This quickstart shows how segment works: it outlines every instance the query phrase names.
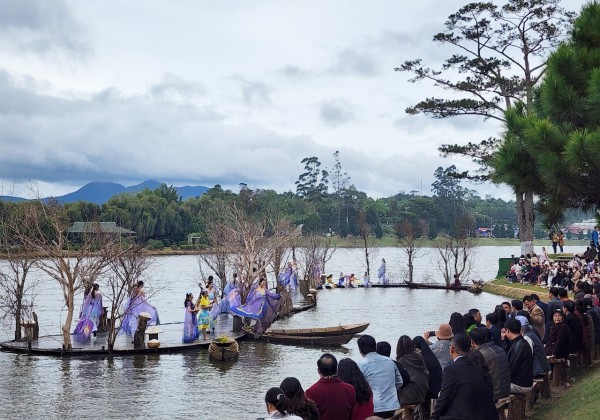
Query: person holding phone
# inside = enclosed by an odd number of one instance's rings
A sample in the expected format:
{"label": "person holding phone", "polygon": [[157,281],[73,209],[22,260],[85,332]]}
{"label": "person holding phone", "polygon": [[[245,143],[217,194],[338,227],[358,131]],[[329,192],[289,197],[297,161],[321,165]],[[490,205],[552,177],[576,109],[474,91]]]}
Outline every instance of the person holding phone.
{"label": "person holding phone", "polygon": [[[450,356],[450,341],[454,336],[452,328],[449,324],[440,324],[437,331],[426,331],[423,335],[424,340],[429,344],[432,351],[436,356],[443,370],[443,369],[452,363],[452,359]],[[429,338],[435,336],[438,340],[432,344],[429,340]]]}

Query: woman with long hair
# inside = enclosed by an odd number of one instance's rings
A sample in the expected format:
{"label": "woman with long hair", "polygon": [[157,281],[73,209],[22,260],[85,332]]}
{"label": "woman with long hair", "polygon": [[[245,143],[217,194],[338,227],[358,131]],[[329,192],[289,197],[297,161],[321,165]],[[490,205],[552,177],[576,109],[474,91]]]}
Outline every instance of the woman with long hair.
{"label": "woman with long hair", "polygon": [[455,312],[451,314],[450,320],[448,324],[450,325],[452,329],[452,333],[455,335],[460,334],[466,334],[466,328],[464,320],[463,315],[457,312]]}
{"label": "woman with long hair", "polygon": [[100,318],[103,312],[102,294],[100,293],[98,284],[94,282],[86,291],[83,304],[81,309],[79,321],[75,328],[74,333],[77,336],[84,339],[89,339],[92,333],[96,336]]}
{"label": "woman with long hair", "polygon": [[396,360],[404,366],[410,375],[410,382],[403,385],[398,393],[401,405],[415,405],[424,403],[427,398],[427,394],[429,386],[429,374],[423,356],[415,351],[415,347],[413,342],[409,336],[404,335],[399,338],[397,343],[396,354]]}
{"label": "woman with long hair", "polygon": [[285,396],[284,392],[279,388],[274,387],[268,390],[265,396],[266,409],[269,415],[269,418],[275,419],[279,419],[283,418],[293,420],[302,420],[302,418],[293,414],[289,413],[289,409],[290,403],[289,399]]}
{"label": "woman with long hair", "polygon": [[339,379],[353,386],[355,390],[356,398],[356,403],[353,410],[352,420],[363,420],[374,415],[373,394],[369,384],[357,364],[352,359],[346,358],[339,360],[337,374]]}
{"label": "woman with long hair", "polygon": [[483,419],[493,420],[498,419],[498,414],[494,403],[493,381],[483,355],[477,350],[470,350],[466,357],[478,367],[485,384],[485,396],[484,401],[488,402],[484,406]]}
{"label": "woman with long hair", "polygon": [[185,312],[184,321],[182,343],[191,343],[199,338],[198,324],[197,319],[197,314],[198,310],[196,309],[193,301],[193,297],[192,293],[187,293],[184,303]]}
{"label": "woman with long hair", "polygon": [[437,399],[437,398],[441,389],[442,379],[442,367],[437,357],[433,352],[428,344],[422,336],[415,336],[413,340],[415,351],[420,353],[424,360],[429,373],[428,378],[428,390],[426,398],[426,402],[422,404],[423,412],[422,419],[429,419],[431,412],[431,408],[430,399]]}
{"label": "woman with long hair", "polygon": [[304,420],[319,420],[319,411],[315,403],[311,399],[306,398],[305,393],[298,379],[294,377],[287,377],[282,382],[280,386],[281,389],[289,400],[288,413],[293,414],[300,417]]}

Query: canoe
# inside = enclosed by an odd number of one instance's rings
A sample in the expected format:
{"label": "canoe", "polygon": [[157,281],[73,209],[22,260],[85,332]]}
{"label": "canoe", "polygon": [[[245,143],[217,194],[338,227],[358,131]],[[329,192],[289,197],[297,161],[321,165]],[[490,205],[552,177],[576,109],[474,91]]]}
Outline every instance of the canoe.
{"label": "canoe", "polygon": [[316,336],[321,337],[325,336],[346,335],[351,335],[360,333],[367,329],[370,324],[368,323],[360,323],[356,324],[342,325],[337,326],[317,328],[293,329],[270,329],[266,332],[270,334],[296,336]]}
{"label": "canoe", "polygon": [[277,334],[265,333],[255,338],[253,333],[246,332],[247,336],[258,340],[276,344],[298,345],[313,346],[337,346],[345,344],[351,340],[353,336],[350,334],[327,336],[300,336]]}
{"label": "canoe", "polygon": [[215,359],[222,361],[227,361],[231,360],[236,357],[239,353],[239,346],[236,340],[232,340],[228,342],[219,342],[215,340],[212,341],[209,346],[209,355]]}

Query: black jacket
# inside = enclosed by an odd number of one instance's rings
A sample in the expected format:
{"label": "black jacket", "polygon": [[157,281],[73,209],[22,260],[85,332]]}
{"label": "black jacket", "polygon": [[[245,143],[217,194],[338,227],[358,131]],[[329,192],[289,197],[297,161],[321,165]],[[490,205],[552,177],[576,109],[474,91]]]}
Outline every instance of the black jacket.
{"label": "black jacket", "polygon": [[479,367],[472,362],[466,357],[460,357],[444,369],[443,373],[442,388],[432,416],[432,420],[445,419],[486,420],[498,419],[493,400],[493,392],[491,379],[485,380]]}
{"label": "black jacket", "polygon": [[511,383],[523,387],[533,387],[533,352],[530,346],[521,335],[519,335],[511,341],[511,346],[508,355],[511,378]]}

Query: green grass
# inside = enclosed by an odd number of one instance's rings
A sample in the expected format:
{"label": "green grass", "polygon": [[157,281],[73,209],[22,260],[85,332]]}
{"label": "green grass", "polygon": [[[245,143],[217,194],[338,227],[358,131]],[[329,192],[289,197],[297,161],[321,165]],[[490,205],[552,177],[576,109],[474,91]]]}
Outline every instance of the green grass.
{"label": "green grass", "polygon": [[575,383],[566,391],[560,399],[554,399],[550,404],[536,404],[535,410],[536,414],[535,419],[549,420],[564,419],[591,420],[600,418],[596,401],[599,394],[600,396],[600,371],[595,367],[591,370],[576,377]]}

